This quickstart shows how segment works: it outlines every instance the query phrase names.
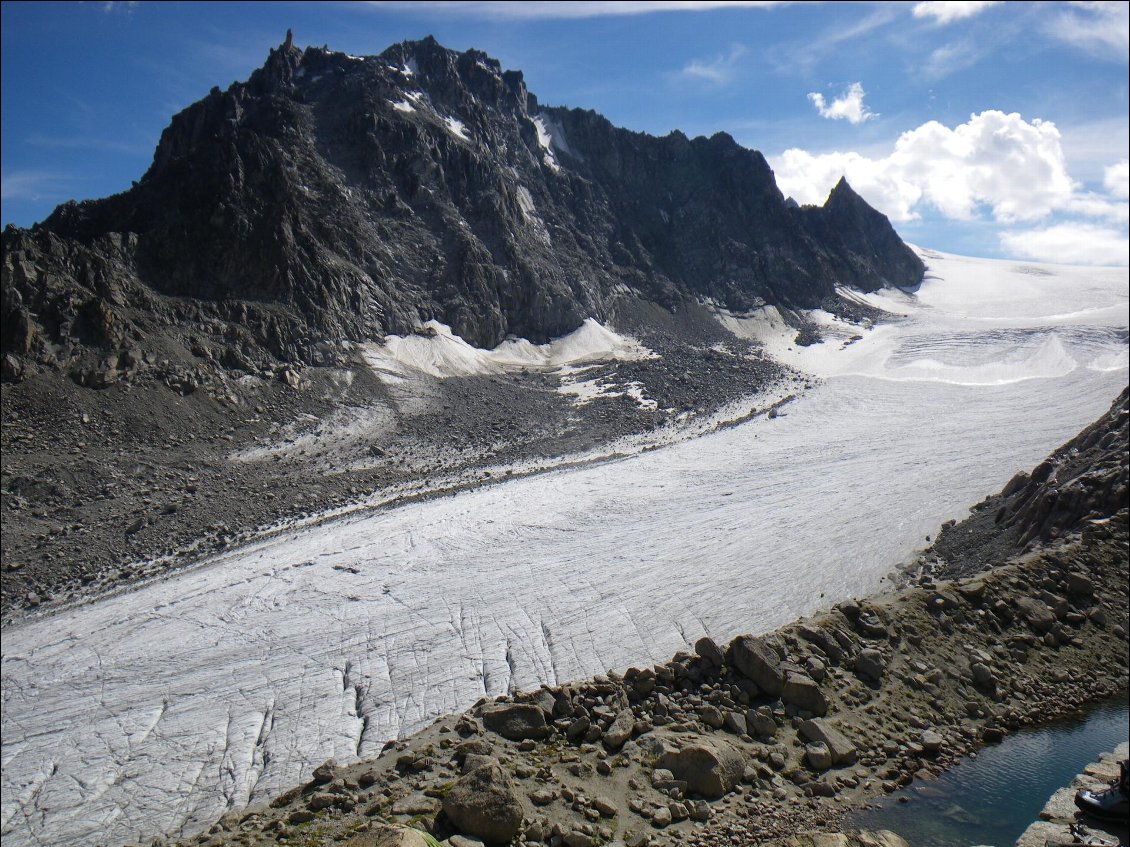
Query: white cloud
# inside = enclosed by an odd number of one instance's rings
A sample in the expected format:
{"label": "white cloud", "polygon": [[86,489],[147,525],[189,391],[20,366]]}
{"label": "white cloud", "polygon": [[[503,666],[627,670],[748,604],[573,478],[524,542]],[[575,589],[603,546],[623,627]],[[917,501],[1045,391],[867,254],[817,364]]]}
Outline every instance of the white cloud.
{"label": "white cloud", "polygon": [[734,45],[727,54],[720,55],[710,60],[693,60],[680,70],[679,75],[689,79],[703,80],[716,84],[723,84],[732,79],[739,59],[746,53],[745,48],[740,45]]}
{"label": "white cloud", "polygon": [[47,171],[25,170],[5,173],[0,177],[0,192],[6,200],[40,200],[44,195],[53,196],[67,182],[67,178],[61,174]]}
{"label": "white cloud", "polygon": [[1130,157],[1130,116],[1124,114],[1061,127],[1061,142],[1074,176],[1082,181],[1102,183],[1107,168],[1110,164]]}
{"label": "white cloud", "polygon": [[1105,168],[1103,184],[1112,197],[1125,200],[1130,198],[1130,161],[1124,160],[1116,164]]}
{"label": "white cloud", "polygon": [[1125,232],[1081,223],[1064,223],[1040,229],[1004,232],[1000,236],[1000,242],[1003,249],[1013,257],[1065,264],[1115,266],[1126,266],[1130,261],[1130,240]]}
{"label": "white cloud", "polygon": [[1113,199],[1092,193],[1084,193],[1072,197],[1064,206],[1063,210],[1073,215],[1104,220],[1125,225],[1130,224],[1130,208],[1125,200]]}
{"label": "white cloud", "polygon": [[971,67],[980,61],[994,49],[994,45],[969,39],[965,39],[943,45],[933,50],[921,67],[922,75],[927,79],[938,80],[958,71]]}
{"label": "white cloud", "polygon": [[152,147],[148,140],[135,142],[113,139],[91,137],[83,135],[79,136],[52,136],[36,133],[26,137],[26,143],[34,147],[62,149],[96,150],[102,152],[116,153],[126,155],[146,155],[151,151]]}
{"label": "white cloud", "polygon": [[933,120],[901,135],[888,157],[872,158],[849,152],[814,154],[792,148],[771,161],[782,191],[803,203],[821,203],[841,173],[863,197],[894,220],[903,221],[919,218],[919,205],[929,204],[950,219],[970,220],[987,208],[998,222],[1036,221],[1079,200],[1076,184],[1069,175],[1055,124],[1037,119],[1027,123],[1020,115],[988,111],[973,115],[968,122],[951,129]]}
{"label": "white cloud", "polygon": [[414,0],[410,3],[399,0],[369,0],[366,5],[386,9],[408,10],[415,13],[432,11],[448,15],[455,14],[465,17],[500,19],[573,19],[606,16],[623,16],[675,11],[704,11],[721,8],[771,8],[785,4],[786,0],[685,0],[629,2],[600,2],[581,0],[544,0],[540,2],[515,2],[511,0],[496,2],[489,0],[467,0],[463,2],[444,2],[440,0]]}
{"label": "white cloud", "polygon": [[853,124],[858,124],[876,116],[866,108],[863,102],[865,92],[860,82],[851,84],[841,97],[835,99],[829,106],[822,93],[814,92],[809,93],[808,98],[816,107],[822,117],[833,120],[844,119]]}
{"label": "white cloud", "polygon": [[878,6],[868,14],[853,23],[837,23],[817,33],[805,32],[798,39],[774,43],[764,57],[780,72],[791,76],[814,74],[817,67],[840,52],[843,45],[861,41],[874,32],[883,28],[900,18],[900,13],[893,4],[885,4]]}
{"label": "white cloud", "polygon": [[1046,26],[1046,33],[1092,55],[1101,55],[1114,61],[1127,62],[1130,45],[1130,5],[1123,0],[1115,0],[1115,2],[1074,2],[1068,8],[1051,17]]}
{"label": "white cloud", "polygon": [[918,18],[932,17],[937,24],[944,25],[949,24],[955,21],[975,16],[990,7],[998,4],[997,0],[969,0],[965,3],[958,0],[940,0],[940,2],[917,2],[913,8],[913,15]]}

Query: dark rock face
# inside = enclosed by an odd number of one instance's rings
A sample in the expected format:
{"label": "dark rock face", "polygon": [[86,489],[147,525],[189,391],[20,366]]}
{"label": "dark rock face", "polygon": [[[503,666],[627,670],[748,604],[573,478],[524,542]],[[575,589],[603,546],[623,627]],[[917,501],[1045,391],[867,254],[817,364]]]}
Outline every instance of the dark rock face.
{"label": "dark rock face", "polygon": [[288,39],[248,81],[211,94],[174,117],[160,140],[151,168],[129,191],[101,200],[65,204],[31,231],[9,228],[3,235],[3,305],[5,378],[17,378],[28,362],[73,368],[80,357],[93,382],[113,368],[97,356],[121,355],[135,341],[170,325],[197,330],[201,345],[217,344],[253,367],[286,361],[317,362],[320,342],[376,339],[437,317],[477,346],[493,346],[512,333],[538,342],[573,331],[587,316],[606,320],[623,292],[673,308],[687,299],[711,298],[737,311],[765,302],[791,307],[826,305],[839,283],[870,291],[883,285],[914,285],[924,266],[880,216],[842,182],[822,208],[787,205],[764,158],[723,134],[693,140],[676,131],[662,139],[618,129],[594,112],[540,107],[521,77],[479,51],[449,52],[430,38],[393,46],[377,57],[357,58],[317,48],[300,51]]}
{"label": "dark rock face", "polygon": [[807,230],[813,234],[825,248],[838,257],[837,281],[866,292],[873,291],[884,286],[906,287],[917,284],[921,279],[924,270],[920,258],[902,243],[885,216],[871,207],[841,178],[822,207],[803,207],[796,210]]}
{"label": "dark rock face", "polygon": [[1110,520],[1123,520],[1130,490],[1130,465],[1126,459],[1130,441],[1130,389],[1124,389],[1107,412],[1028,473],[1020,472],[999,493],[978,504],[964,522],[944,528],[931,550],[945,563],[939,574],[948,577],[965,575],[979,568],[986,560],[1003,559],[1020,551],[1079,532],[1085,534],[1101,531]]}

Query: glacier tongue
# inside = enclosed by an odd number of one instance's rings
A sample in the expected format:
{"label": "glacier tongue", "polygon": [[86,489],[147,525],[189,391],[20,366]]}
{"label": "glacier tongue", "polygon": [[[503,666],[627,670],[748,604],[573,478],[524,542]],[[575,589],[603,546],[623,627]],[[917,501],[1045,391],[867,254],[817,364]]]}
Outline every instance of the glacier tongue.
{"label": "glacier tongue", "polygon": [[[174,578],[10,628],[4,633],[2,827],[5,844],[107,844],[203,829],[231,807],[262,800],[308,776],[311,767],[331,756],[343,761],[377,752],[385,740],[412,732],[440,714],[464,708],[480,697],[665,659],[706,632],[721,642],[740,632],[768,630],[844,597],[870,591],[944,522],[1043,457],[1103,411],[1126,381],[1126,272],[1055,269],[1056,280],[1008,265],[933,255],[929,260],[940,280],[927,281],[916,298],[897,297],[906,321],[879,327],[849,345],[839,340],[779,353],[827,379],[772,420],[765,418],[630,459],[552,473],[304,528],[227,553]],[[960,301],[947,295],[946,285],[968,292]]]}

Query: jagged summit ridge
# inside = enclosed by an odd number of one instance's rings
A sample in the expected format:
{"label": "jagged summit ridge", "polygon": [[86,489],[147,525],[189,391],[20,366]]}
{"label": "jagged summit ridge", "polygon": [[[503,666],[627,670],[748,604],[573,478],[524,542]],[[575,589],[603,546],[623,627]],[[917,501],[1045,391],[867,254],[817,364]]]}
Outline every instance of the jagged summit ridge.
{"label": "jagged summit ridge", "polygon": [[576,329],[587,317],[610,320],[625,295],[676,308],[683,300],[711,299],[739,311],[764,302],[803,308],[827,302],[839,283],[866,289],[917,282],[923,267],[881,216],[843,185],[822,209],[796,209],[785,203],[762,154],[741,147],[727,135],[690,139],[678,132],[659,138],[620,129],[593,111],[541,107],[521,76],[480,51],[451,52],[430,38],[393,45],[378,56],[358,57],[311,46],[301,51],[289,36],[246,81],[213,91],[175,116],[159,141],[150,170],[128,191],[105,199],[65,204],[32,231],[12,230],[4,235],[4,350],[46,362],[67,352],[68,339],[105,349],[168,322],[205,319],[236,323],[245,357],[311,361],[321,342],[372,339],[438,318],[474,344],[492,347],[510,334],[541,342]]}

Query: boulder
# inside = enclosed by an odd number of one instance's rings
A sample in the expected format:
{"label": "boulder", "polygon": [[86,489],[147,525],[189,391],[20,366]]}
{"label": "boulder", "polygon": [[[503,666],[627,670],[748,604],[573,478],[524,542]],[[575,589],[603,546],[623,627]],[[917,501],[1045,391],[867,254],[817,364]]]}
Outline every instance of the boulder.
{"label": "boulder", "polygon": [[800,735],[808,741],[825,744],[831,754],[834,766],[855,763],[857,752],[855,745],[849,740],[837,729],[826,721],[819,719],[810,719],[803,722],[799,729]]}
{"label": "boulder", "polygon": [[704,636],[697,641],[694,646],[695,651],[705,661],[717,667],[721,667],[724,663],[724,656],[722,651],[713,639],[708,636]]}
{"label": "boulder", "polygon": [[735,638],[730,647],[733,662],[740,672],[754,682],[763,691],[771,697],[779,696],[784,688],[785,675],[777,652],[760,639],[747,635]]}
{"label": "boulder", "polygon": [[725,719],[721,710],[710,704],[706,704],[699,708],[699,714],[701,719],[705,725],[713,729],[720,729],[723,725]]}
{"label": "boulder", "polygon": [[1094,584],[1090,577],[1084,574],[1077,572],[1068,573],[1067,582],[1067,588],[1070,594],[1091,597],[1094,593]]}
{"label": "boulder", "polygon": [[625,709],[618,713],[603,735],[603,742],[606,749],[613,752],[620,749],[626,741],[630,739],[633,733],[635,725],[635,717],[630,709]]}
{"label": "boulder", "polygon": [[1021,616],[1036,633],[1043,634],[1049,631],[1055,623],[1055,616],[1052,610],[1042,601],[1032,597],[1020,597],[1015,600],[1015,604]]}
{"label": "boulder", "polygon": [[519,833],[524,814],[523,806],[510,778],[498,765],[490,764],[479,768],[461,777],[443,798],[443,810],[452,823],[460,832],[480,838],[488,842],[507,843]]}
{"label": "boulder", "polygon": [[805,757],[810,767],[818,771],[825,771],[832,767],[833,763],[833,759],[829,749],[824,743],[814,742],[806,745],[805,750]]}
{"label": "boulder", "polygon": [[977,687],[982,689],[989,688],[995,688],[997,680],[993,671],[988,665],[981,662],[974,662],[970,668],[974,683]]}
{"label": "boulder", "polygon": [[885,669],[885,661],[878,650],[870,649],[864,649],[855,659],[854,668],[856,675],[878,684],[881,680]]}
{"label": "boulder", "polygon": [[668,750],[660,758],[657,764],[658,768],[669,770],[677,780],[686,781],[688,793],[697,794],[707,799],[719,799],[740,782],[746,763],[744,756],[730,745],[722,741],[700,741],[676,750]]}
{"label": "boulder", "polygon": [[526,739],[540,740],[550,735],[550,729],[545,720],[544,712],[539,706],[530,704],[507,704],[482,710],[482,718],[485,726],[507,739],[518,741]]}
{"label": "boulder", "polygon": [[777,726],[771,709],[766,706],[762,706],[757,709],[747,711],[746,718],[749,733],[755,737],[772,737],[777,732]]}
{"label": "boulder", "polygon": [[784,702],[793,704],[797,708],[819,717],[827,714],[828,707],[825,697],[818,684],[807,675],[793,673],[788,676],[781,695]]}
{"label": "boulder", "polygon": [[337,766],[335,760],[330,759],[315,768],[312,774],[312,781],[316,784],[324,784],[333,780],[336,774],[336,770]]}
{"label": "boulder", "polygon": [[723,725],[724,729],[737,735],[747,734],[749,730],[746,718],[742,713],[727,710],[725,713]]}
{"label": "boulder", "polygon": [[935,730],[927,729],[922,732],[920,736],[920,743],[926,753],[932,756],[938,754],[944,744],[944,737]]}

